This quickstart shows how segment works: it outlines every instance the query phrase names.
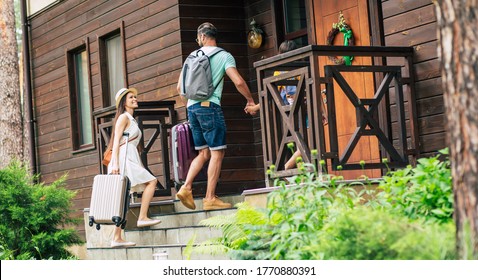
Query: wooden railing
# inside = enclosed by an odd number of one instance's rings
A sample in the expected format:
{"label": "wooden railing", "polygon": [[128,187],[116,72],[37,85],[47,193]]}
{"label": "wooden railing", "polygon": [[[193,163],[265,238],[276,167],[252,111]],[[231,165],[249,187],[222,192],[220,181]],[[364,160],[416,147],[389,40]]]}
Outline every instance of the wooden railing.
{"label": "wooden railing", "polygon": [[[138,107],[135,111],[139,127],[143,133],[143,138],[140,144],[142,146],[141,159],[144,166],[154,175],[158,178],[158,174],[154,174],[149,168],[148,163],[148,156],[153,146],[158,140],[160,145],[159,149],[160,153],[157,155],[160,157],[162,166],[161,168],[162,178],[158,183],[158,187],[155,196],[171,195],[170,189],[174,185],[171,179],[171,175],[169,153],[169,143],[168,139],[169,131],[177,122],[176,115],[174,108],[175,101],[153,101],[149,102],[138,102]],[[97,141],[99,161],[100,163],[107,145],[110,139],[111,131],[116,110],[116,107],[108,107],[94,112],[93,115],[95,122],[95,127],[97,134]],[[100,164],[100,173],[106,174],[107,170],[106,166]]]}
{"label": "wooden railing", "polygon": [[[413,47],[370,47],[320,46],[310,45],[305,47],[259,61],[254,64],[257,74],[259,99],[261,106],[261,122],[264,164],[266,168],[272,165],[276,165],[276,171],[272,177],[282,177],[297,174],[297,170],[283,170],[283,166],[292,154],[286,146],[290,142],[294,142],[304,161],[318,163],[321,159],[326,161],[324,168],[341,169],[345,170],[394,168],[404,166],[415,160],[418,155],[418,136],[412,60],[413,56]],[[346,96],[345,100],[355,108],[355,112],[348,112],[351,118],[355,118],[355,131],[350,135],[347,145],[339,146],[339,136],[336,132],[344,125],[337,117],[337,110],[344,105],[335,103],[338,92]],[[350,158],[361,138],[375,136],[380,154],[377,161],[368,161],[364,163],[351,162]],[[375,91],[367,93],[367,97],[359,97],[343,74],[352,72],[357,73],[367,73],[371,78],[373,85],[367,86]],[[280,95],[279,86],[292,84],[296,86],[296,95],[293,105],[285,105]],[[327,56],[355,56],[355,60],[352,66],[332,65]],[[323,112],[327,116],[328,124],[324,126],[321,119]],[[362,61],[369,65],[358,65],[357,57],[363,57]],[[326,101],[326,113],[320,104]],[[312,157],[312,150],[317,150],[317,156]],[[280,75],[274,76],[274,71],[282,71]],[[392,122],[396,128],[392,131]]]}

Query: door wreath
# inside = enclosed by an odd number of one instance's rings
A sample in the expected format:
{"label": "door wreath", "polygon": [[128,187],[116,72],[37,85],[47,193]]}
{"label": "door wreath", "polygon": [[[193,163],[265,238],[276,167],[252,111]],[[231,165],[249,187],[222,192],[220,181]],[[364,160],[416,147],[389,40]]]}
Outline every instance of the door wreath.
{"label": "door wreath", "polygon": [[[327,38],[327,45],[331,47],[336,36],[339,32],[344,33],[344,46],[354,46],[354,37],[352,29],[346,24],[342,12],[340,12],[339,17],[339,23],[334,23],[332,28],[329,32]],[[341,58],[334,56],[329,56],[329,59],[336,65],[352,65],[353,56],[344,56]]]}

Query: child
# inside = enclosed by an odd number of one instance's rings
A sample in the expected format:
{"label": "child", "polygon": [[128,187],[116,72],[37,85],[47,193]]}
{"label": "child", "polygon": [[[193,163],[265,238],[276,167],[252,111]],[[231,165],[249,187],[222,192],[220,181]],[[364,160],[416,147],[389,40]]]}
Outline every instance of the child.
{"label": "child", "polygon": [[[285,105],[292,105],[294,101],[294,96],[296,93],[296,86],[279,86],[280,93]],[[293,41],[287,40],[280,45],[279,50],[279,54],[287,52],[297,48],[295,43]],[[292,156],[285,164],[285,170],[294,168],[296,165],[296,158],[302,155],[298,149]],[[254,116],[260,109],[260,103],[255,105],[246,107],[246,112]],[[328,122],[326,115],[326,111],[325,106],[323,102],[321,102],[322,110],[323,114],[322,115],[322,122],[325,126]],[[286,72],[280,71],[275,71],[274,76],[279,75]]]}
{"label": "child", "polygon": [[[293,101],[293,95],[295,95],[296,91],[296,86],[279,86],[278,88],[281,94],[281,98],[283,99],[285,105],[292,105]],[[288,40],[284,40],[279,47],[279,54],[280,54],[296,49],[297,47],[294,41]],[[246,108],[246,112],[252,115],[255,115],[260,109],[260,105],[258,102],[258,104],[251,106],[247,106]],[[275,71],[273,75],[276,76],[286,72],[283,71]]]}

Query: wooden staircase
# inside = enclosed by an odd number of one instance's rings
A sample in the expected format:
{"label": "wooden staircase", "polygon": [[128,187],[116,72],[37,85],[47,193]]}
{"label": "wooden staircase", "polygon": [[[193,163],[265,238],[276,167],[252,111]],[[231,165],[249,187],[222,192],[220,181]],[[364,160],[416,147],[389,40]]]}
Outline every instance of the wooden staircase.
{"label": "wooden staircase", "polygon": [[[92,260],[152,260],[155,253],[167,253],[167,260],[183,260],[187,258],[184,253],[186,246],[193,236],[196,236],[194,244],[197,244],[212,238],[221,236],[221,231],[198,225],[200,221],[217,215],[229,215],[235,213],[235,208],[207,211],[202,210],[202,199],[195,199],[196,206],[196,210],[191,210],[185,207],[177,200],[172,200],[152,202],[150,208],[150,217],[154,219],[159,219],[163,222],[152,227],[142,228],[137,228],[136,224],[140,203],[133,203],[130,207],[128,214],[126,227],[124,231],[125,239],[136,243],[136,247],[122,248],[111,248],[110,244],[113,234],[114,226],[101,226],[101,230],[88,226],[88,219],[89,209],[85,209],[84,213],[86,233],[86,258]],[[204,259],[211,260],[215,259],[222,260],[230,259],[225,255],[201,255],[193,253],[190,258],[197,260]],[[224,196],[220,198],[226,202],[234,204],[244,201],[244,197],[240,195],[234,196]]]}

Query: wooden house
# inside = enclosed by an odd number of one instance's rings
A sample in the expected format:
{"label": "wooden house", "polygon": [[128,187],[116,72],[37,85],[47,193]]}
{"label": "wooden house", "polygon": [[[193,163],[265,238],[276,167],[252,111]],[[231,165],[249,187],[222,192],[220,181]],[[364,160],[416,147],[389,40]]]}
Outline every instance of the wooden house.
{"label": "wooden house", "polygon": [[[436,20],[433,4],[428,0],[203,0],[132,0],[98,1],[86,0],[38,1],[30,1],[30,12],[28,16],[32,102],[34,113],[36,171],[40,173],[42,181],[49,183],[68,173],[67,187],[78,192],[73,204],[80,216],[83,209],[89,207],[93,177],[103,171],[101,160],[109,119],[114,108],[114,94],[120,87],[135,87],[140,92],[139,99],[144,106],[142,121],[146,139],[144,161],[166,190],[158,193],[158,199],[175,196],[172,190],[168,132],[171,126],[186,119],[186,110],[176,91],[176,85],[184,58],[196,47],[196,27],[208,20],[219,29],[218,43],[235,57],[238,70],[248,83],[263,111],[255,118],[243,113],[245,102],[230,80],[226,79],[222,102],[228,130],[228,145],[217,194],[239,194],[244,191],[266,187],[265,166],[286,160],[284,144],[291,141],[301,148],[305,159],[312,160],[310,147],[320,150],[316,159],[323,159],[332,173],[338,165],[349,166],[348,176],[353,177],[363,172],[357,164],[361,160],[366,161],[369,176],[380,177],[381,158],[389,156],[405,165],[418,156],[428,156],[445,147],[445,123],[439,61],[437,57]],[[304,108],[279,110],[270,86],[302,74],[304,87],[302,98],[307,97]],[[355,39],[353,46],[344,47],[341,33],[327,46],[333,24],[338,22],[341,12]],[[263,31],[263,41],[259,48],[248,47],[247,36],[253,19]],[[349,100],[333,74],[350,70],[356,69],[359,73],[343,75],[357,96]],[[377,66],[361,70],[334,64],[330,57],[339,57],[355,55],[351,66]],[[302,48],[278,56],[278,47],[284,39],[293,40]],[[322,112],[317,106],[325,96],[329,125],[323,127],[317,120]],[[384,147],[376,137],[379,127],[395,152]],[[387,102],[372,101],[379,88],[386,88]],[[273,79],[270,74],[277,67],[287,69],[290,75]],[[350,161],[339,161],[348,145],[357,148],[344,157]],[[363,140],[351,140],[360,125]],[[274,121],[294,114],[290,121],[274,123]],[[195,194],[200,195],[205,186],[198,185]],[[304,132],[304,126],[311,126],[311,132]],[[309,124],[304,123],[304,116],[308,116]],[[380,84],[390,76],[388,83]]]}

